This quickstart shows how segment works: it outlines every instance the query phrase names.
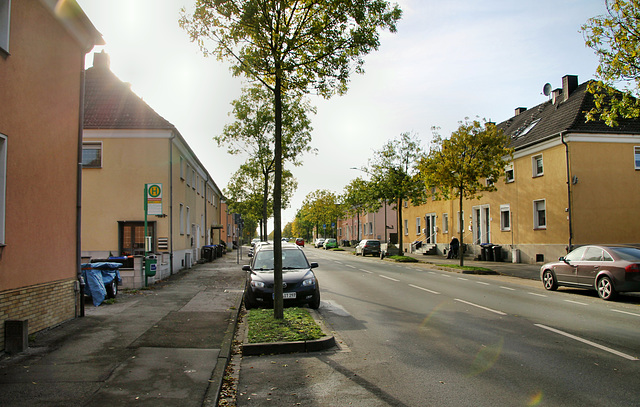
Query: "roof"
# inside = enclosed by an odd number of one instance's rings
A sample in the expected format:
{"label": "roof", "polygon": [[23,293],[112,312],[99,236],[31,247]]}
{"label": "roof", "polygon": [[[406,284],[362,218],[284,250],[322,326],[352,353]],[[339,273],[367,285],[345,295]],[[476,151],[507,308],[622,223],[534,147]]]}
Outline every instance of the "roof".
{"label": "roof", "polygon": [[499,124],[496,127],[512,137],[511,147],[517,149],[541,142],[558,135],[561,132],[591,134],[640,134],[640,119],[620,119],[617,127],[609,127],[602,121],[593,121],[587,122],[585,112],[590,110],[594,104],[593,95],[587,91],[588,81],[578,86],[570,95],[566,102],[561,95],[555,105],[551,99]]}
{"label": "roof", "polygon": [[163,129],[176,130],[172,124],[157,113],[137,95],[131,89],[129,84],[123,82],[105,66],[95,66],[85,71],[84,129]]}

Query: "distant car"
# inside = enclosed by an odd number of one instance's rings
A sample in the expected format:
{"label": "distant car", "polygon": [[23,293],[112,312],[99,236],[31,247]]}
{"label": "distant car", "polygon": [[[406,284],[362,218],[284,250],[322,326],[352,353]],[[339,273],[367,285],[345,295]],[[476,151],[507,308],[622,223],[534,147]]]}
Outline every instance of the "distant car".
{"label": "distant car", "polygon": [[[283,297],[285,305],[294,304],[308,304],[310,308],[317,309],[320,305],[320,293],[318,281],[312,269],[318,267],[318,263],[309,263],[304,253],[299,247],[291,246],[283,246],[282,251]],[[247,272],[247,284],[245,292],[245,308],[251,308],[261,306],[272,307],[274,294],[274,252],[272,247],[265,247],[256,253],[250,265],[243,266],[243,270]]]}
{"label": "distant car", "polygon": [[368,254],[375,256],[380,256],[381,249],[379,240],[371,239],[365,239],[360,241],[355,248],[355,254],[365,256]]}
{"label": "distant car", "polygon": [[562,286],[595,289],[600,297],[605,300],[613,300],[619,292],[625,292],[640,291],[640,248],[625,246],[610,246],[588,245],[576,248],[558,261],[545,264],[541,267],[540,276],[545,289],[553,291]]}
{"label": "distant car", "polygon": [[338,247],[337,240],[333,238],[329,238],[324,240],[323,246],[324,250],[326,250]]}
{"label": "distant car", "polygon": [[295,244],[299,246],[304,247],[305,243],[303,238],[296,238],[295,243]]}
{"label": "distant car", "polygon": [[254,247],[256,243],[260,242],[260,239],[258,238],[254,238],[253,240],[252,238],[251,245],[253,247]]}
{"label": "distant car", "polygon": [[325,240],[324,238],[317,238],[314,244],[315,247],[318,248],[322,247]]}

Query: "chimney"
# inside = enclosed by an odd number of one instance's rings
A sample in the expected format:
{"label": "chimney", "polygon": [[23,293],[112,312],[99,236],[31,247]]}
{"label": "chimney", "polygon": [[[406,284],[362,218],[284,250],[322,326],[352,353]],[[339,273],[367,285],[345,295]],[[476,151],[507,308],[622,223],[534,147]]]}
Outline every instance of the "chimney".
{"label": "chimney", "polygon": [[110,59],[109,55],[102,50],[101,53],[94,53],[93,66],[94,68],[103,69],[110,69]]}
{"label": "chimney", "polygon": [[515,109],[515,116],[517,116],[522,113],[523,113],[528,109],[525,107],[519,107]]}
{"label": "chimney", "polygon": [[563,93],[563,90],[558,88],[552,91],[552,101],[553,105],[555,105],[560,102],[561,97]]}
{"label": "chimney", "polygon": [[578,85],[578,75],[565,75],[562,79],[562,83],[564,99],[562,101],[567,101],[571,94],[577,89]]}

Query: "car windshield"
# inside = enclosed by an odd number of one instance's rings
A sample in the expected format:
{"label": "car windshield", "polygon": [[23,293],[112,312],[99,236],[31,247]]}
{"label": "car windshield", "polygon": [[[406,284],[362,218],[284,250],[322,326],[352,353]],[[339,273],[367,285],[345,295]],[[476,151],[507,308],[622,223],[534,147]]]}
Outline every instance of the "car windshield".
{"label": "car windshield", "polygon": [[380,244],[380,242],[378,241],[367,241],[365,244],[368,246],[379,246]]}
{"label": "car windshield", "polygon": [[621,259],[628,261],[635,262],[640,261],[640,249],[636,248],[628,247],[616,247],[614,248],[610,248],[610,250],[617,254]]}
{"label": "car windshield", "polygon": [[[282,266],[283,270],[296,269],[305,269],[310,267],[302,251],[297,249],[293,250],[282,250]],[[257,253],[254,265],[254,270],[273,270],[274,266],[274,252],[271,250],[265,250]]]}

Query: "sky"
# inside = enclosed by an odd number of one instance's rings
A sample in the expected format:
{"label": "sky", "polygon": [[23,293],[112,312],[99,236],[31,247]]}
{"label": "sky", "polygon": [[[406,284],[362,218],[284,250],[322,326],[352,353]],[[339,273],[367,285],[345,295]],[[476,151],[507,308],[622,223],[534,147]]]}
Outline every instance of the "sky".
{"label": "sky", "polygon": [[[546,82],[559,89],[563,75],[578,75],[579,84],[593,78],[599,58],[585,44],[580,28],[589,18],[605,13],[604,0],[390,0],[400,5],[404,13],[394,34],[382,32],[380,48],[365,57],[364,75],[352,75],[347,94],[326,100],[312,94],[309,98],[318,111],[312,118],[312,145],[318,153],[303,156],[303,166],[291,168],[299,184],[289,207],[282,212],[282,226],[293,220],[305,197],[313,191],[324,189],[340,194],[352,179],[365,174],[351,168],[364,166],[385,143],[405,132],[415,133],[427,150],[435,127],[442,136],[449,136],[466,117],[484,119],[499,123],[512,117],[517,106],[531,108],[548,100],[541,92]],[[229,155],[225,146],[219,147],[212,137],[221,134],[225,125],[231,123],[231,102],[239,97],[246,80],[231,76],[229,65],[212,57],[206,58],[178,24],[181,9],[192,10],[196,0],[76,0],[105,40],[106,45],[96,47],[87,57],[86,68],[93,66],[93,51],[110,54],[111,70],[159,114],[175,125],[222,191],[231,177],[246,157]]]}

